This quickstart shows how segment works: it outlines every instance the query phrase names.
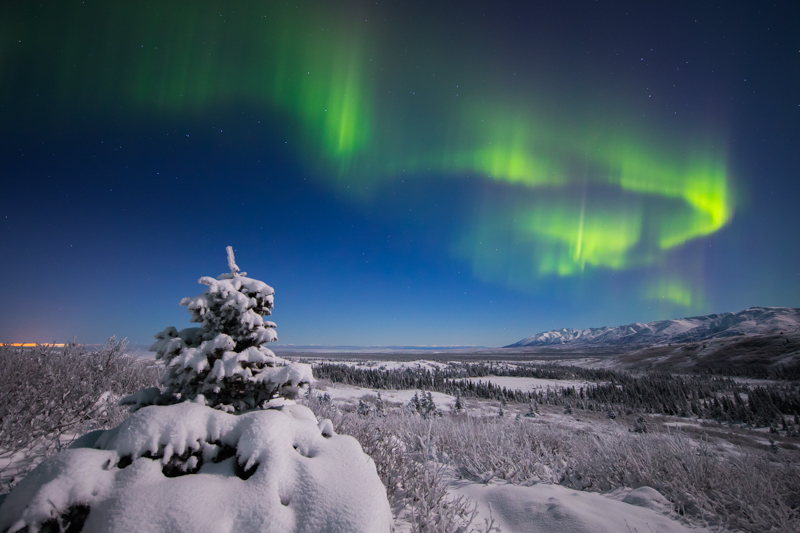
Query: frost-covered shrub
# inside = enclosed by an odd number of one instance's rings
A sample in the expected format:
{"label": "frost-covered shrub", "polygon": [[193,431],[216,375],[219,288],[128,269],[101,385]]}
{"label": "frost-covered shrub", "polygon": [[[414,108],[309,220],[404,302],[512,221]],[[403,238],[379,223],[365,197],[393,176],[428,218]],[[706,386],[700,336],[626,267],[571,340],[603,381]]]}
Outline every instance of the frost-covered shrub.
{"label": "frost-covered shrub", "polygon": [[[501,480],[517,485],[558,484],[577,490],[603,492],[623,487],[651,486],[670,500],[673,509],[693,520],[710,523],[722,531],[725,527],[750,532],[773,531],[800,531],[800,466],[790,458],[766,452],[736,450],[732,453],[716,453],[710,446],[696,443],[681,433],[650,432],[637,434],[615,424],[599,425],[590,431],[556,423],[540,423],[538,418],[513,421],[496,417],[455,416],[429,419],[410,415],[407,409],[389,410],[386,418],[364,417],[336,411],[335,406],[315,399],[308,404],[318,415],[331,418],[336,431],[355,436],[375,462],[396,515],[401,508],[413,515],[417,524],[435,522],[441,509],[429,503],[437,501],[442,489],[434,470],[425,474],[425,467],[436,467],[429,461],[450,466],[450,475],[469,481],[487,482]],[[448,506],[449,519],[459,519],[455,506]]]}
{"label": "frost-covered shrub", "polygon": [[450,478],[446,467],[430,440],[431,434],[427,432],[433,419],[426,420],[404,409],[388,411],[385,417],[363,417],[351,412],[343,412],[317,396],[306,400],[306,404],[315,412],[318,418],[330,418],[337,432],[351,435],[357,439],[365,451],[375,462],[378,474],[386,489],[392,511],[400,522],[407,522],[413,533],[486,533],[499,530],[492,525],[473,523],[476,515],[474,505],[463,497],[449,494],[447,489]]}
{"label": "frost-covered shrub", "polygon": [[141,388],[157,384],[162,370],[148,362],[126,354],[126,341],[112,338],[96,351],[74,342],[62,347],[40,345],[33,347],[0,346],[0,464],[0,492],[5,492],[45,457],[68,446],[76,438],[87,431],[112,427],[120,423],[127,415],[127,410],[118,406],[119,399]]}
{"label": "frost-covered shrub", "polygon": [[123,400],[135,408],[153,404],[169,404],[185,400],[195,400],[201,395],[207,405],[229,412],[239,412],[262,406],[276,397],[293,398],[298,396],[300,389],[313,381],[310,365],[289,362],[277,356],[264,345],[277,340],[276,325],[262,318],[272,313],[274,292],[273,288],[258,280],[248,278],[236,265],[232,247],[227,248],[230,271],[215,278],[203,277],[198,281],[208,288],[198,296],[182,299],[180,304],[186,306],[192,317],[191,322],[199,323],[200,327],[178,330],[171,326],[156,335],[156,342],[150,347],[166,365],[167,372],[162,381],[166,389],[162,392],[156,389],[144,390]]}
{"label": "frost-covered shrub", "polygon": [[771,531],[800,531],[800,466],[795,462],[779,463],[770,454],[753,451],[719,455],[708,443],[696,443],[680,433],[635,433],[618,430],[600,435],[582,434],[573,439],[569,452],[569,473],[561,484],[586,490],[605,490],[616,487],[646,485],[654,488],[669,499],[679,513],[737,530],[752,532]]}

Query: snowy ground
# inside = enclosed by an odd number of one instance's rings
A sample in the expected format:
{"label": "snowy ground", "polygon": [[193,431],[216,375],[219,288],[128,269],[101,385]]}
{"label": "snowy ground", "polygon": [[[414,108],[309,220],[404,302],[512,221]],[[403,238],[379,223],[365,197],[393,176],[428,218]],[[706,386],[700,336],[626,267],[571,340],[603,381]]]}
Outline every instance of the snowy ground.
{"label": "snowy ground", "polygon": [[503,533],[619,533],[627,532],[662,533],[708,532],[705,528],[691,526],[680,522],[677,514],[671,512],[669,502],[653,488],[621,489],[604,495],[573,490],[558,485],[540,484],[525,487],[508,484],[491,484],[463,483],[451,485],[453,494],[465,496],[477,503],[479,513],[476,522],[479,526],[491,518]]}
{"label": "snowy ground", "polygon": [[[452,498],[464,497],[478,510],[471,525],[479,531],[485,531],[488,526],[503,533],[708,533],[710,529],[687,522],[671,510],[670,502],[654,489],[649,487],[623,488],[604,494],[578,491],[561,486],[542,483],[530,486],[521,486],[504,483],[490,483],[486,484],[455,481],[449,487],[448,492]],[[408,533],[412,529],[403,520],[395,523],[395,533]]]}
{"label": "snowy ground", "polygon": [[[473,525],[480,527],[491,517],[503,533],[540,532],[575,532],[579,533],[632,532],[680,533],[690,531],[709,531],[702,527],[681,522],[680,517],[670,510],[670,504],[654,490],[647,487],[619,489],[605,494],[578,491],[561,486],[541,483],[530,486],[523,486],[491,482],[487,484],[454,480],[448,488],[452,497],[465,496],[477,505],[478,514]],[[770,444],[769,435],[741,428],[692,419],[661,416],[650,416],[647,423],[669,428],[712,442],[720,452],[743,454],[741,446],[767,448]],[[602,431],[612,426],[627,432],[634,418],[620,414],[616,420],[607,420],[602,413],[575,410],[574,416],[565,414],[562,407],[542,405],[540,415],[533,419],[522,419],[526,423],[568,427],[574,431]],[[388,408],[406,406],[418,390],[380,390],[323,382],[314,388],[315,394],[328,394],[336,404],[354,410],[361,398],[376,399],[378,392]],[[469,378],[473,382],[490,382],[506,389],[529,391],[551,388],[584,387],[590,384],[585,381],[493,376]],[[430,370],[446,367],[447,363],[419,359],[405,362],[379,361],[362,361],[349,363],[358,367],[381,369],[409,368]],[[498,415],[499,401],[464,399],[469,414],[479,417]],[[432,391],[432,397],[437,407],[447,412],[455,407],[455,397]],[[510,402],[505,408],[507,418],[525,414],[529,406]],[[791,451],[789,439],[778,438],[783,456]],[[396,524],[398,533],[410,532],[409,524],[401,520]]]}
{"label": "snowy ground", "polygon": [[[328,393],[335,402],[357,405],[360,398],[367,397],[376,397],[380,392],[382,400],[391,406],[393,403],[395,407],[406,405],[410,402],[414,395],[420,392],[416,390],[382,390],[372,389],[340,384],[333,385],[315,389],[321,394]],[[436,392],[431,392],[432,397],[437,407],[449,409],[454,407],[456,399],[454,396]]]}
{"label": "snowy ground", "polygon": [[[688,523],[671,509],[669,502],[652,488],[646,487],[620,489],[604,494],[574,490],[566,487],[541,483],[531,486],[520,486],[493,481],[488,484],[453,479],[448,490],[452,497],[464,496],[477,505],[478,515],[472,525],[482,528],[489,517],[505,533],[540,532],[572,532],[581,533],[632,532],[675,533],[691,531],[710,531],[701,525]],[[701,440],[717,453],[744,454],[751,448],[766,449],[768,442],[764,435],[751,430],[700,420],[657,415],[648,418],[649,428],[667,428]],[[532,419],[522,418],[523,423],[543,424],[548,427],[566,427],[572,432],[628,431],[636,417],[619,414],[616,420],[609,420],[601,413],[581,411],[566,415],[561,407],[543,405],[538,417]],[[376,390],[339,384],[324,383],[318,393],[328,393],[337,404],[354,408],[360,398],[374,398],[379,391],[384,402],[395,406],[407,404],[417,390]],[[562,386],[585,386],[585,382],[525,378],[491,377],[490,381],[505,387],[525,390]],[[467,399],[467,412],[474,416],[498,416],[499,403],[494,401]],[[433,392],[436,405],[446,412],[454,407],[455,397]],[[510,403],[505,408],[507,418],[526,413],[527,405]],[[397,533],[410,532],[410,525],[401,519],[396,523]],[[794,456],[790,443],[786,443],[786,449],[781,451],[784,457]],[[486,377],[473,380],[487,381]]]}
{"label": "snowy ground", "polygon": [[[420,360],[406,361],[348,361],[344,360],[340,361],[334,361],[338,364],[366,369],[382,370],[410,369],[419,370],[433,370],[446,368],[450,365],[442,362],[419,359]],[[312,358],[311,363],[330,363],[330,359],[314,360]]]}
{"label": "snowy ground", "polygon": [[500,387],[504,387],[509,390],[519,390],[525,392],[547,389],[548,388],[555,389],[570,388],[574,387],[577,390],[583,387],[588,387],[594,384],[587,381],[545,379],[525,377],[499,376],[487,376],[483,377],[477,377],[467,378],[468,381],[475,383],[482,382],[484,383],[489,382]]}

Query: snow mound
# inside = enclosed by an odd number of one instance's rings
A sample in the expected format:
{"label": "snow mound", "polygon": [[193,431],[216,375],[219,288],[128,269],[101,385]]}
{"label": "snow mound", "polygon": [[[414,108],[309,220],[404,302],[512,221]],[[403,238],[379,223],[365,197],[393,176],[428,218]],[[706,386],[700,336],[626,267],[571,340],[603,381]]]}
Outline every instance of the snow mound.
{"label": "snow mound", "polygon": [[497,526],[505,533],[609,533],[632,532],[671,533],[708,532],[703,528],[690,528],[674,519],[664,498],[655,489],[644,487],[634,490],[624,489],[624,494],[615,494],[611,497],[593,493],[578,491],[557,485],[538,484],[526,487],[511,485],[489,485],[469,484],[455,489],[456,493],[477,501],[480,521],[489,515],[489,508]]}
{"label": "snow mound", "polygon": [[308,408],[288,402],[280,409],[261,410],[232,415],[197,403],[185,402],[173,405],[144,407],[113,430],[92,432],[77,440],[73,447],[44,461],[12,490],[0,507],[0,532],[39,531],[42,526],[83,526],[83,532],[322,532],[389,532],[392,519],[386,494],[373,462],[352,437],[334,434],[328,420],[319,423]]}
{"label": "snow mound", "polygon": [[[671,503],[666,498],[653,488],[644,486],[634,489],[621,489],[619,492],[622,497],[620,501],[625,503],[655,510],[664,513],[668,513],[671,509]],[[608,496],[613,497],[610,493]]]}

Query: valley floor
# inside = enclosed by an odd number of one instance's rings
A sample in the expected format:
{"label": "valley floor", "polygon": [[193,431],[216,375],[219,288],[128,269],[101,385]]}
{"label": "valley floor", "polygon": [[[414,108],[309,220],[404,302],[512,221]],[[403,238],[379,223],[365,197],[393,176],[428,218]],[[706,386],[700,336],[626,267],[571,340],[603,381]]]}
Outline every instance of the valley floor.
{"label": "valley floor", "polygon": [[[425,391],[372,389],[322,380],[316,384],[312,406],[319,415],[332,418],[339,431],[356,436],[381,469],[381,461],[391,455],[374,435],[392,436],[403,453],[436,472],[437,482],[445,487],[439,510],[414,496],[415,487],[398,482],[397,490],[388,489],[396,511],[398,531],[423,531],[422,523],[442,514],[442,502],[461,498],[463,517],[474,511],[469,531],[537,532],[698,531],[794,531],[800,524],[797,476],[800,472],[800,439],[757,428],[687,417],[622,412],[609,419],[608,413],[553,405],[537,405],[533,415],[529,404],[461,397],[462,409],[456,410],[457,396],[436,392],[429,394],[439,413],[426,419],[409,411],[412,398],[427,396]],[[587,385],[579,381],[483,376],[469,379],[473,381],[495,380],[499,386],[532,389]],[[412,360],[401,365],[428,369],[430,364]],[[375,408],[379,393],[386,415],[376,416]],[[424,491],[436,493],[429,485]]]}

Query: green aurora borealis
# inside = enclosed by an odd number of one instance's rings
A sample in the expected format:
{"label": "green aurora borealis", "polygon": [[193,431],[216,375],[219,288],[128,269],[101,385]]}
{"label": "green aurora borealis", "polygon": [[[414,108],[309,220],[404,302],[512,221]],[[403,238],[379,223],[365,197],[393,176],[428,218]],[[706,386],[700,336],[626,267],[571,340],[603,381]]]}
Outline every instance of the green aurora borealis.
{"label": "green aurora borealis", "polygon": [[554,80],[546,69],[513,85],[498,82],[516,67],[488,62],[479,42],[465,49],[462,42],[423,31],[404,40],[402,31],[385,33],[355,6],[335,10],[332,3],[278,5],[274,2],[236,2],[221,10],[219,2],[91,3],[91,9],[64,2],[51,5],[46,18],[39,19],[23,4],[1,19],[0,69],[16,72],[15,82],[0,88],[5,98],[37,105],[26,87],[41,87],[56,105],[78,116],[85,109],[106,109],[110,116],[134,121],[141,115],[189,117],[228,108],[260,109],[288,131],[297,161],[322,182],[356,206],[376,205],[398,180],[437,180],[456,188],[467,182],[488,194],[477,193],[463,224],[441,251],[469,265],[476,279],[532,292],[556,279],[590,280],[606,272],[636,272],[630,288],[640,299],[661,301],[667,310],[701,311],[704,305],[703,282],[691,244],[719,231],[732,221],[740,194],[728,171],[726,131],[699,122],[694,130],[659,128],[621,93]]}

